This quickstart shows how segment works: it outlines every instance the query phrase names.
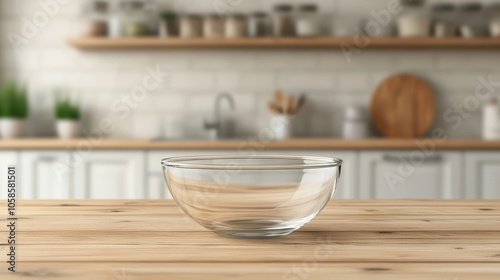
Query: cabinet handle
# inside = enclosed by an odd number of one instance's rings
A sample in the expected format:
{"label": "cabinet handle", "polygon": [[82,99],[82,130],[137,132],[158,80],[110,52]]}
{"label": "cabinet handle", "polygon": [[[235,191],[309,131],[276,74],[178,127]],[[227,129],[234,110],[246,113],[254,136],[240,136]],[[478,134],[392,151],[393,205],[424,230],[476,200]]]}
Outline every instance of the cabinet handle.
{"label": "cabinet handle", "polygon": [[442,155],[438,154],[429,156],[426,156],[421,159],[418,156],[414,159],[410,158],[410,156],[399,156],[387,154],[383,155],[383,160],[389,162],[398,162],[405,161],[409,162],[416,161],[425,163],[429,163],[438,162],[442,161]]}
{"label": "cabinet handle", "polygon": [[38,158],[40,161],[56,161],[56,158],[55,157],[47,156],[42,156]]}

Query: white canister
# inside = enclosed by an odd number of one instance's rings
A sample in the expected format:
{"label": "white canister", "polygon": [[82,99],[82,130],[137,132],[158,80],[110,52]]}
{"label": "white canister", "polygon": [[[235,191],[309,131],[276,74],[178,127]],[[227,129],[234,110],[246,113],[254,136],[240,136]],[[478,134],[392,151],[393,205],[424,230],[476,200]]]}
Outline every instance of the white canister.
{"label": "white canister", "polygon": [[499,114],[497,100],[493,99],[483,107],[483,131],[482,135],[484,140],[495,140],[499,139],[499,130],[500,126],[499,119]]}
{"label": "white canister", "polygon": [[25,121],[21,119],[9,118],[4,118],[0,119],[0,134],[3,139],[14,139],[19,138],[22,134],[22,130],[24,122]]}
{"label": "white canister", "polygon": [[206,38],[220,38],[224,36],[224,27],[222,19],[218,16],[216,15],[212,15],[204,17],[203,22],[203,36]]}
{"label": "white canister", "polygon": [[319,19],[317,13],[317,6],[313,4],[306,4],[299,7],[300,16],[296,18],[295,22],[296,34],[299,37],[307,37],[318,36],[320,33]]}
{"label": "white canister", "polygon": [[346,109],[345,116],[345,120],[343,126],[343,138],[348,139],[363,139],[369,137],[369,131],[368,124],[366,120],[366,113],[364,109],[360,107],[355,106],[351,106]]}
{"label": "white canister", "polygon": [[293,124],[294,116],[284,115],[276,115],[271,119],[270,126],[270,127],[273,133],[273,137],[271,137],[275,140],[283,140],[287,139],[292,138],[293,134]]}
{"label": "white canister", "polygon": [[500,19],[498,19],[496,20],[491,22],[490,25],[490,33],[492,37],[500,37]]}
{"label": "white canister", "polygon": [[368,138],[369,135],[368,130],[368,126],[365,122],[357,121],[346,121],[343,126],[343,138],[346,139],[363,139]]}
{"label": "white canister", "polygon": [[428,18],[417,16],[409,15],[407,16],[403,16],[398,19],[398,31],[399,37],[428,37],[430,34],[431,24],[431,20]]}
{"label": "white canister", "polygon": [[232,16],[228,16],[225,20],[225,37],[228,38],[241,38],[246,37],[247,33],[247,24],[246,19],[244,16],[240,15],[230,15]]}
{"label": "white canister", "polygon": [[57,120],[56,125],[57,134],[60,139],[71,139],[78,138],[78,137],[80,133],[80,122],[77,120]]}
{"label": "white canister", "polygon": [[202,35],[202,21],[201,17],[194,15],[187,15],[180,18],[180,37],[183,38],[194,38],[201,37]]}

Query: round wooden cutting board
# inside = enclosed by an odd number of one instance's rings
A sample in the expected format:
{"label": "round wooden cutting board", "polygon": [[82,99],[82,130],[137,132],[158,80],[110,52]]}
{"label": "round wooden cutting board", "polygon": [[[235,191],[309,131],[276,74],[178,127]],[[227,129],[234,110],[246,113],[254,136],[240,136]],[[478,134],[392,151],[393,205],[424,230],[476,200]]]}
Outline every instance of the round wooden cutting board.
{"label": "round wooden cutting board", "polygon": [[373,122],[378,131],[386,137],[395,138],[416,138],[428,131],[434,120],[436,112],[436,102],[434,94],[431,88],[425,81],[418,77],[408,74],[398,74],[388,78],[378,86],[373,96],[371,103],[371,114]]}

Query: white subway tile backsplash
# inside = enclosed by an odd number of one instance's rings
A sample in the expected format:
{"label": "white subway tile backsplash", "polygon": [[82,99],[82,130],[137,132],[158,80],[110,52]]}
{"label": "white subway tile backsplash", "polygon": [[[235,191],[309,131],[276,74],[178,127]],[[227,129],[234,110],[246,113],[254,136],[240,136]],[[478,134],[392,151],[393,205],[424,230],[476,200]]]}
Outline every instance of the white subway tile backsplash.
{"label": "white subway tile backsplash", "polygon": [[299,72],[285,72],[277,74],[277,86],[279,89],[296,91],[307,90],[334,90],[336,82],[336,78],[334,74],[329,72],[305,71]]}
{"label": "white subway tile backsplash", "polygon": [[464,55],[464,52],[456,51],[448,51],[440,53],[436,58],[437,69],[443,70],[456,71],[461,69],[474,70],[498,70],[498,64],[495,62],[500,60],[500,52],[495,50],[485,50],[477,51],[469,50]]}
{"label": "white subway tile backsplash", "polygon": [[259,69],[272,70],[280,70],[284,69],[297,70],[302,70],[307,69],[311,70],[315,69],[318,65],[318,57],[315,52],[305,51],[272,51],[268,52],[261,52],[257,54],[256,61],[256,65]]}
{"label": "white subway tile backsplash", "polygon": [[[113,114],[110,108],[112,102],[130,93],[134,87],[142,85],[148,69],[159,69],[170,74],[158,87],[150,91],[138,108],[132,110],[126,121],[117,122],[113,137],[134,135],[130,125],[138,114],[156,114],[160,116],[180,116],[186,120],[186,134],[197,137],[206,136],[202,130],[202,119],[213,114],[215,96],[220,92],[230,92],[234,96],[237,108],[237,135],[256,134],[266,126],[271,116],[266,106],[277,89],[297,94],[307,92],[308,102],[297,122],[296,134],[304,136],[340,136],[345,107],[352,104],[368,106],[375,87],[384,79],[396,73],[407,72],[420,76],[429,82],[435,91],[439,102],[439,114],[472,92],[478,84],[477,78],[481,75],[500,73],[500,67],[497,62],[500,58],[500,51],[492,49],[484,50],[386,50],[348,46],[343,48],[298,50],[288,49],[259,50],[239,49],[162,49],[140,50],[79,50],[66,45],[66,38],[76,33],[80,6],[87,0],[69,1],[29,40],[15,49],[9,40],[9,33],[22,34],[24,26],[23,18],[30,20],[40,9],[39,0],[1,0],[0,5],[0,79],[5,80],[11,78],[29,84],[31,94],[37,95],[36,108],[29,121],[34,133],[54,133],[51,121],[43,116],[44,112],[51,112],[49,99],[39,100],[40,96],[51,95],[55,86],[67,86],[79,93],[84,109],[84,125],[89,129],[96,127],[103,118]],[[372,10],[377,11],[387,7],[388,0],[353,1],[349,0],[310,0],[319,6],[323,17],[333,13],[334,18],[324,22],[325,29],[336,28],[340,23],[352,29],[363,19],[370,19]],[[248,13],[258,10],[269,12],[275,4],[285,2],[280,0],[222,1],[190,0],[158,0],[161,10],[175,9],[181,12],[212,13]],[[449,132],[454,137],[468,137],[479,136],[480,115],[476,112],[458,129]],[[434,126],[450,126],[439,115]],[[288,0],[293,5],[303,4],[302,0]]]}
{"label": "white subway tile backsplash", "polygon": [[187,56],[191,60],[191,64],[193,69],[200,70],[234,70],[232,71],[239,70],[252,69],[258,66],[255,59],[255,53],[251,51],[240,50],[240,51],[211,50],[210,50],[204,50],[200,52],[192,52]]}
{"label": "white subway tile backsplash", "polygon": [[223,91],[233,90],[237,90],[239,87],[240,76],[238,73],[232,72],[217,72],[219,73],[215,74],[216,78],[216,89]]}
{"label": "white subway tile backsplash", "polygon": [[263,90],[273,92],[276,88],[276,74],[273,72],[264,71],[262,72],[241,72],[240,77],[240,88],[247,90]]}
{"label": "white subway tile backsplash", "polygon": [[368,74],[361,72],[354,72],[352,73],[339,73],[335,74],[338,81],[338,90],[341,92],[352,90],[360,90],[358,91],[366,90],[368,87],[369,82],[369,78]]}
{"label": "white subway tile backsplash", "polygon": [[422,50],[418,52],[410,51],[394,51],[394,57],[395,63],[397,68],[402,71],[407,71],[427,69],[434,69],[436,64],[436,52],[432,51]]}
{"label": "white subway tile backsplash", "polygon": [[103,71],[104,72],[92,71],[87,71],[85,72],[74,72],[66,74],[66,82],[74,88],[81,89],[85,89],[108,90],[115,89],[117,85],[117,77],[116,73]]}
{"label": "white subway tile backsplash", "polygon": [[214,75],[210,73],[204,72],[195,72],[189,71],[191,72],[173,72],[168,78],[166,82],[167,86],[172,89],[177,90],[209,90],[213,89],[215,82]]}

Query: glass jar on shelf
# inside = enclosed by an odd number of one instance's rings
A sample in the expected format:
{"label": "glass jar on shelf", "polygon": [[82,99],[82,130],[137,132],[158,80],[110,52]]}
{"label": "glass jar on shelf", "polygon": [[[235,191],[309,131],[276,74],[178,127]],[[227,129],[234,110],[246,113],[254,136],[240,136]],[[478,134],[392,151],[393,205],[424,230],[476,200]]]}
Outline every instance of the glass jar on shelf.
{"label": "glass jar on shelf", "polygon": [[208,15],[203,18],[203,36],[206,38],[220,38],[224,37],[224,23],[218,15]]}
{"label": "glass jar on shelf", "polygon": [[401,0],[401,4],[403,5],[403,10],[398,18],[397,22],[398,32],[399,37],[429,37],[430,34],[431,24],[430,14],[428,10],[425,6],[425,1],[421,0]]}
{"label": "glass jar on shelf", "polygon": [[110,37],[123,37],[127,36],[131,37],[148,35],[151,33],[152,17],[153,8],[145,1],[136,0],[138,1],[117,1],[110,18],[109,29],[109,33]]}
{"label": "glass jar on shelf", "polygon": [[177,37],[179,33],[179,22],[177,13],[176,13],[172,11],[166,11],[161,13],[160,17],[161,17],[159,28],[159,36],[164,38],[169,37]]}
{"label": "glass jar on shelf", "polygon": [[489,11],[488,21],[489,29],[489,33],[491,37],[500,37],[500,3],[493,3],[488,6],[486,10]]}
{"label": "glass jar on shelf", "polygon": [[241,38],[246,37],[247,27],[246,17],[242,15],[238,14],[234,14],[226,17],[225,22],[225,37],[228,38]]}
{"label": "glass jar on shelf", "polygon": [[81,34],[84,36],[96,37],[107,36],[108,34],[108,26],[109,6],[107,2],[103,1],[90,1],[92,2],[87,2],[83,8],[82,17]]}
{"label": "glass jar on shelf", "polygon": [[126,8],[125,10],[129,16],[125,25],[125,35],[129,37],[136,37],[149,35],[151,34],[150,23],[150,14],[147,8],[147,3],[143,1],[128,1],[130,2],[125,2]]}
{"label": "glass jar on shelf", "polygon": [[465,3],[459,6],[458,9],[460,21],[460,33],[463,38],[471,38],[485,36],[487,32],[486,31],[486,22],[483,7],[480,3],[471,2],[469,3]]}
{"label": "glass jar on shelf", "polygon": [[299,6],[299,14],[295,22],[296,35],[299,37],[311,37],[320,35],[319,17],[317,12],[319,8],[314,4],[304,4]]}
{"label": "glass jar on shelf", "polygon": [[180,22],[180,37],[185,38],[196,38],[201,37],[203,32],[202,23],[202,19],[200,16],[193,14],[189,14],[181,17]]}
{"label": "glass jar on shelf", "polygon": [[433,28],[433,32],[434,36],[439,38],[448,37],[453,37],[457,35],[456,21],[457,17],[456,8],[453,4],[447,3],[440,3],[434,4],[431,8],[432,12]]}
{"label": "glass jar on shelf", "polygon": [[263,37],[268,35],[269,31],[269,22],[267,14],[263,12],[255,12],[248,17],[247,22],[247,29],[248,27],[247,33],[249,37]]}
{"label": "glass jar on shelf", "polygon": [[279,37],[290,37],[295,35],[295,29],[293,17],[293,6],[286,4],[279,4],[274,7],[273,24],[273,32],[274,36]]}

